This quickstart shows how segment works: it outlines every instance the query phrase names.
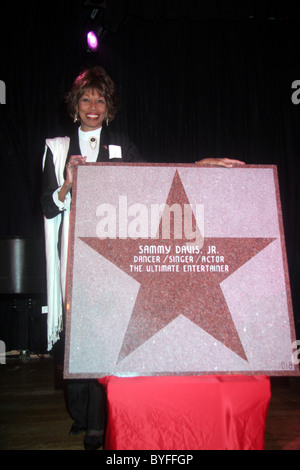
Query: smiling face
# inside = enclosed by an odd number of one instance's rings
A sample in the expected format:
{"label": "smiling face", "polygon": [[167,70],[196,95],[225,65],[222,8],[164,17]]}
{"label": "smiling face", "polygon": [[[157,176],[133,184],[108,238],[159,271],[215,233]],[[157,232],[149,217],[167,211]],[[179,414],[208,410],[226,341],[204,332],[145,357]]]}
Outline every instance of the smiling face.
{"label": "smiling face", "polygon": [[81,129],[86,132],[97,129],[101,127],[103,122],[107,115],[107,107],[106,102],[104,97],[100,95],[98,91],[94,89],[87,89],[79,100],[78,103],[78,109],[77,109],[81,123]]}

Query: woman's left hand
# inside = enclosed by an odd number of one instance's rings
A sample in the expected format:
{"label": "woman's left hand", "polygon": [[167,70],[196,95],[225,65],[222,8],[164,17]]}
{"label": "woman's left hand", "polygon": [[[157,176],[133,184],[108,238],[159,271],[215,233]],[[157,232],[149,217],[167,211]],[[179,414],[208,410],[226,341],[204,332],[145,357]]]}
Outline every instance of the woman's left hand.
{"label": "woman's left hand", "polygon": [[222,167],[231,168],[237,165],[245,165],[245,162],[238,160],[226,158],[206,158],[199,161],[195,162],[196,165],[201,166],[209,165],[214,166]]}

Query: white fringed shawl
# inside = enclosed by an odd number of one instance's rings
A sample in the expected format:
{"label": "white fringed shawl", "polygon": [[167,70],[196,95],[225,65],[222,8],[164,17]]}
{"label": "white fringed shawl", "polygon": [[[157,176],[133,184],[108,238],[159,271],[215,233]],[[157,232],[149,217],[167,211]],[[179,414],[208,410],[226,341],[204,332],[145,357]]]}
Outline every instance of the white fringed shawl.
{"label": "white fringed shawl", "polygon": [[[44,217],[45,239],[46,264],[47,284],[48,317],[47,321],[48,339],[48,350],[51,350],[55,342],[59,339],[59,335],[63,327],[63,304],[65,300],[66,278],[68,247],[69,221],[70,209],[67,209],[57,216],[51,219]],[[52,151],[55,170],[58,186],[62,186],[64,179],[64,169],[70,143],[70,137],[60,137],[52,139],[47,139],[43,161],[43,169],[44,169],[47,147]],[[63,222],[61,238],[61,245],[60,260],[59,257],[58,246],[59,230],[61,222]]]}

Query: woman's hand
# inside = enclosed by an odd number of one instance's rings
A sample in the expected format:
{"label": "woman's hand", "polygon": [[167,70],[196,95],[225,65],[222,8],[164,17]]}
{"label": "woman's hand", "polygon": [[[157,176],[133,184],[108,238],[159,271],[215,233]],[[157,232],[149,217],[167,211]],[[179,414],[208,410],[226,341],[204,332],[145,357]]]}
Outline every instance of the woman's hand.
{"label": "woman's hand", "polygon": [[71,190],[73,182],[73,175],[74,167],[81,165],[85,163],[87,157],[83,157],[80,155],[72,155],[69,161],[66,166],[66,178],[58,194],[59,200],[62,202],[64,202],[66,196],[69,191]]}
{"label": "woman's hand", "polygon": [[201,166],[208,165],[222,167],[231,168],[235,166],[236,165],[245,165],[245,162],[240,161],[238,160],[226,158],[206,158],[199,161],[195,162],[196,165]]}
{"label": "woman's hand", "polygon": [[66,166],[66,178],[65,182],[72,185],[73,181],[73,171],[76,166],[84,164],[86,161],[87,157],[83,157],[80,155],[72,155],[70,158],[70,159]]}

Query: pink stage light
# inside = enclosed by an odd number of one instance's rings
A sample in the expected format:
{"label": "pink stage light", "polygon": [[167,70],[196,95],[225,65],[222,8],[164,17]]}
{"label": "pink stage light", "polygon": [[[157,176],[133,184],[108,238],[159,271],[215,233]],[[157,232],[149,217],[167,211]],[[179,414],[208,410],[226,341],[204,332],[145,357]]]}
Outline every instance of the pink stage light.
{"label": "pink stage light", "polygon": [[89,47],[92,51],[96,51],[98,48],[99,43],[98,40],[97,36],[93,31],[89,31],[87,35],[87,42]]}

